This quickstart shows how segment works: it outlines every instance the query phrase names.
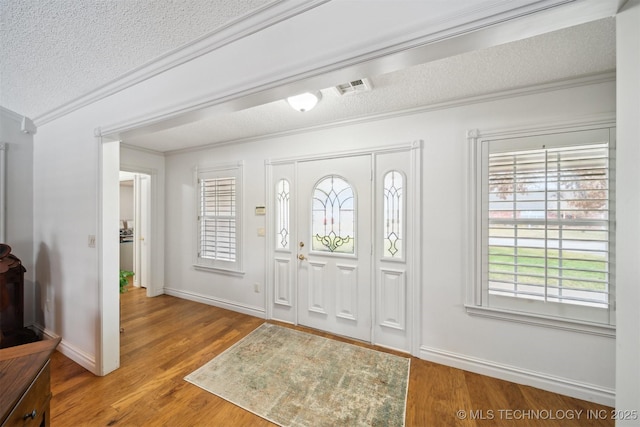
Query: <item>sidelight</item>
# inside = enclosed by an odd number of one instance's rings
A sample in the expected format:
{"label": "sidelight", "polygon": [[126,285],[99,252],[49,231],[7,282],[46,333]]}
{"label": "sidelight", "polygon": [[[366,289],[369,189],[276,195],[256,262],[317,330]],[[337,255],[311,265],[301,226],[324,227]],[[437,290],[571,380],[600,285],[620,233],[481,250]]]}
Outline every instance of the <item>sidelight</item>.
{"label": "sidelight", "polygon": [[276,229],[276,249],[289,249],[289,238],[290,234],[289,232],[290,224],[289,220],[290,190],[290,186],[288,180],[282,179],[277,183],[276,190],[276,222],[277,220]]}
{"label": "sidelight", "polygon": [[397,171],[390,171],[384,175],[383,206],[383,240],[384,238],[383,246],[384,250],[383,255],[386,258],[402,258],[403,222],[404,209],[403,184],[403,175]]}

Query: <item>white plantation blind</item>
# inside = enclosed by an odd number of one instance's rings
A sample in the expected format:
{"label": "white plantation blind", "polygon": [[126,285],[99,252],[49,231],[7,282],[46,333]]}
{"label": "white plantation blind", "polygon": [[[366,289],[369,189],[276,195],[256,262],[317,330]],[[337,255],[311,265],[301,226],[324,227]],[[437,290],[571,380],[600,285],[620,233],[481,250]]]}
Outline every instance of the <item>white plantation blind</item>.
{"label": "white plantation blind", "polygon": [[493,148],[489,142],[487,172],[484,184],[486,193],[485,234],[486,252],[484,258],[488,294],[501,296],[602,308],[608,308],[610,291],[610,270],[612,251],[610,227],[613,209],[610,184],[611,164],[609,142],[591,143],[588,139],[586,144],[552,144],[518,150],[516,145],[495,144]]}
{"label": "white plantation blind", "polygon": [[226,169],[201,171],[197,173],[198,193],[198,235],[197,264],[217,268],[239,270],[240,252],[240,233],[241,217],[240,198],[241,168],[230,168]]}
{"label": "white plantation blind", "polygon": [[236,186],[235,177],[227,177],[223,178],[200,179],[200,246],[199,257],[207,259],[235,261],[236,257]]}

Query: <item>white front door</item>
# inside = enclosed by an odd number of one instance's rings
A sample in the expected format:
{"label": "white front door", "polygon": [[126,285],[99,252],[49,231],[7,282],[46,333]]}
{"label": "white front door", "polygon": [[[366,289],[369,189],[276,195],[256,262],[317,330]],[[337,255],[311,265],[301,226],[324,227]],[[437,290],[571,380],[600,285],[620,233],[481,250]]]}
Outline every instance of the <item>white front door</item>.
{"label": "white front door", "polygon": [[297,175],[297,207],[298,241],[294,243],[298,254],[298,296],[297,300],[298,322],[303,325],[366,341],[371,341],[372,321],[372,282],[371,277],[372,255],[372,155],[358,155],[356,156],[304,161],[298,162]]}

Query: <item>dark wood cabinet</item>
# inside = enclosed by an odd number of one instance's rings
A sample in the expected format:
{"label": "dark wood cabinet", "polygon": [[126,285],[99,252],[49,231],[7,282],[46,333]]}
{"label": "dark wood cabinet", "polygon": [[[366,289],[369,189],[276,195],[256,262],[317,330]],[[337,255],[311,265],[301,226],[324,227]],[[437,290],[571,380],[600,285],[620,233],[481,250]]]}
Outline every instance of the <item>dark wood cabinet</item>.
{"label": "dark wood cabinet", "polygon": [[26,270],[19,259],[10,254],[0,259],[0,293],[0,348],[4,348],[29,343],[37,340],[35,333],[29,329],[24,328],[24,274]]}
{"label": "dark wood cabinet", "polygon": [[52,353],[60,342],[60,338],[55,339],[47,339],[36,342],[12,347],[0,350],[0,402],[0,427],[27,426],[50,426],[50,415],[49,406],[51,398],[49,361]]}
{"label": "dark wood cabinet", "polygon": [[9,269],[5,272],[0,274],[0,306],[2,309],[0,316],[0,325],[2,332],[5,336],[9,336],[19,331],[23,327],[24,315],[24,272],[27,270],[19,263],[14,267]]}

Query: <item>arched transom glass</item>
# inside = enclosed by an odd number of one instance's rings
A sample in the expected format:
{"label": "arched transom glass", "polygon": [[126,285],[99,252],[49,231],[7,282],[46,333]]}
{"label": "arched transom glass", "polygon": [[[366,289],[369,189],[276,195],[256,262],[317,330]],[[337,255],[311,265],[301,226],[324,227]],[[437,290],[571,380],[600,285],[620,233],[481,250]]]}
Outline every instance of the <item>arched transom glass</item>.
{"label": "arched transom glass", "polygon": [[282,179],[277,183],[276,190],[276,248],[281,249],[289,249],[289,244],[290,229],[289,216],[290,190],[289,181]]}
{"label": "arched transom glass", "polygon": [[384,175],[384,194],[383,201],[384,205],[383,220],[383,229],[384,249],[383,256],[387,258],[402,258],[403,224],[404,199],[403,194],[403,175],[397,171],[391,171]]}
{"label": "arched transom glass", "polygon": [[333,175],[324,178],[317,184],[313,192],[312,209],[312,250],[317,251],[353,254],[355,249],[355,200],[353,188],[343,178]]}

